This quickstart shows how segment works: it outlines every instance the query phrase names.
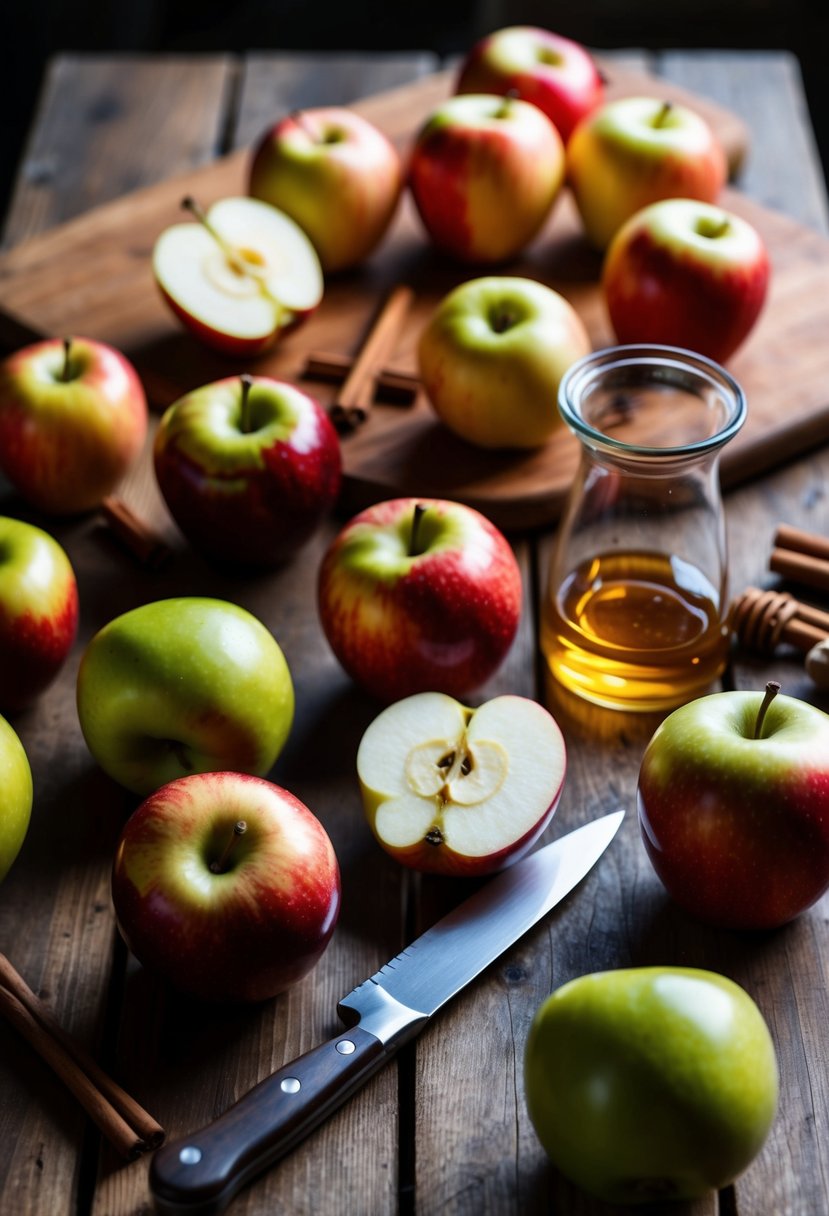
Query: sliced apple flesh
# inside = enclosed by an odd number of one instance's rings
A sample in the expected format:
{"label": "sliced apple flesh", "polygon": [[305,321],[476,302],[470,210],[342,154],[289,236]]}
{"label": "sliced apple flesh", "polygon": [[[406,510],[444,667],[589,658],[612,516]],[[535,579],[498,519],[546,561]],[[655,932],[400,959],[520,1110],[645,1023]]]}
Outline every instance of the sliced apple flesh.
{"label": "sliced apple flesh", "polygon": [[473,710],[442,693],[422,693],[403,699],[386,708],[368,727],[358,748],[357,767],[366,816],[379,843],[399,861],[416,869],[451,874],[486,874],[502,868],[526,853],[545,829],[559,801],[567,765],[564,740],[555,719],[535,701],[512,695],[498,697]]}
{"label": "sliced apple flesh", "polygon": [[221,350],[243,354],[266,348],[277,335],[315,310],[323,295],[323,277],[318,257],[308,237],[292,219],[267,203],[242,196],[219,200],[207,211],[203,222],[185,222],[168,227],[157,240],[153,255],[153,271],[162,293],[179,318],[203,340]]}

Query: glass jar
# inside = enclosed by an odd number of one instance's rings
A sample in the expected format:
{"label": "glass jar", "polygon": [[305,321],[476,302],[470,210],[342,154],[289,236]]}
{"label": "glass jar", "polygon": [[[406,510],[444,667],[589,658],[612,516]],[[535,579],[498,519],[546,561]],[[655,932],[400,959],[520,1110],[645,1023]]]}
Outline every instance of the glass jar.
{"label": "glass jar", "polygon": [[[552,560],[542,618],[541,643],[549,680],[594,703],[620,709],[646,711],[671,709],[705,692],[725,667],[729,642],[725,527],[718,477],[718,454],[746,420],[746,401],[741,387],[721,366],[690,351],[658,346],[620,346],[597,351],[571,366],[559,387],[559,413],[581,443],[581,462],[565,507]],[[556,689],[548,684],[549,700]]]}

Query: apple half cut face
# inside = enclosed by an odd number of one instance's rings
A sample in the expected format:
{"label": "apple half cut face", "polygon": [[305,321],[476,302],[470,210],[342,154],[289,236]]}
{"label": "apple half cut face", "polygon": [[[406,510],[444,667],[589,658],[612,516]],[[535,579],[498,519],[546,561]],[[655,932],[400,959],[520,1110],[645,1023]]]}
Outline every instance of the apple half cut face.
{"label": "apple half cut face", "polygon": [[477,877],[503,868],[527,853],[549,822],[560,798],[566,767],[566,749],[559,727],[547,710],[533,700],[513,695],[499,696],[472,710],[443,693],[428,692],[413,695],[386,708],[368,727],[358,748],[357,767],[366,816],[379,843],[401,863],[417,870]]}
{"label": "apple half cut face", "polygon": [[229,197],[216,202],[207,212],[203,222],[185,222],[166,229],[157,240],[153,255],[153,271],[163,296],[180,320],[200,339],[224,353],[246,356],[266,349],[278,335],[308,316],[318,305],[323,295],[323,277],[317,253],[306,234],[291,218],[267,203],[244,197]]}

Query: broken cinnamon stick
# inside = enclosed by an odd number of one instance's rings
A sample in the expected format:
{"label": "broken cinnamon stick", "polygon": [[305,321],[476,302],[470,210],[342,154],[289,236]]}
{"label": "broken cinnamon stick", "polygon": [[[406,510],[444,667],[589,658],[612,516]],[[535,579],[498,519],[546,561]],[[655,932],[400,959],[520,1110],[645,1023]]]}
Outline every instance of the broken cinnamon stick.
{"label": "broken cinnamon stick", "polygon": [[51,1011],[28,986],[6,957],[0,953],[0,1010],[71,1091],[115,1149],[124,1157],[131,1159],[159,1146],[165,1138],[164,1129],[140,1105],[103,1071],[79,1043],[64,1030]]}
{"label": "broken cinnamon stick", "polygon": [[405,285],[398,285],[390,293],[369,332],[331,409],[332,420],[343,429],[352,429],[367,419],[371,408],[374,392],[374,378],[379,368],[391,353],[397,341],[402,324],[413,298],[413,291]]}
{"label": "broken cinnamon stick", "polygon": [[144,565],[155,568],[163,564],[170,555],[170,549],[160,535],[151,528],[120,498],[109,496],[101,502],[101,511],[108,526],[116,538]]}

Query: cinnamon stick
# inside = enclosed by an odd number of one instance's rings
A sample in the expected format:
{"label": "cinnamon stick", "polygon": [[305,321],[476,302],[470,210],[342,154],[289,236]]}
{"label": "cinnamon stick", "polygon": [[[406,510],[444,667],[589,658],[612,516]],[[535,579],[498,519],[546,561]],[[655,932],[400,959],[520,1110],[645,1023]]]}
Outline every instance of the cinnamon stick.
{"label": "cinnamon stick", "polygon": [[377,371],[391,353],[398,338],[403,321],[413,299],[413,292],[408,286],[398,285],[390,293],[359,351],[335,403],[331,406],[331,417],[336,424],[346,429],[352,429],[367,419],[371,407],[374,393],[374,379]]}
{"label": "cinnamon stick", "polygon": [[777,527],[773,541],[774,548],[800,553],[825,560],[829,563],[829,538],[797,528],[790,525],[782,524]]}
{"label": "cinnamon stick", "polygon": [[[419,378],[413,373],[395,368],[387,367],[379,370],[375,376],[375,389],[377,396],[401,404],[411,404],[415,399],[420,387]],[[301,377],[339,383],[343,382],[352,368],[354,360],[350,356],[325,352],[310,352],[301,371]]]}
{"label": "cinnamon stick", "polygon": [[120,1154],[130,1159],[159,1146],[164,1140],[165,1132],[155,1119],[101,1069],[83,1047],[64,1030],[51,1011],[29,987],[5,956],[0,953],[0,1010],[73,1093],[107,1139]]}
{"label": "cinnamon stick", "polygon": [[110,495],[101,502],[101,511],[108,526],[116,538],[144,565],[155,568],[163,564],[170,555],[169,548],[161,536],[152,529],[121,499]]}
{"label": "cinnamon stick", "polygon": [[792,580],[825,592],[829,593],[829,559],[818,556],[780,548],[773,548],[768,566],[771,571]]}

